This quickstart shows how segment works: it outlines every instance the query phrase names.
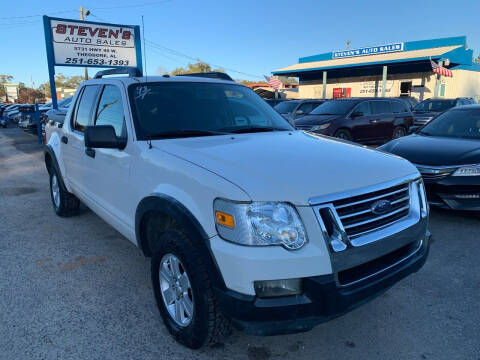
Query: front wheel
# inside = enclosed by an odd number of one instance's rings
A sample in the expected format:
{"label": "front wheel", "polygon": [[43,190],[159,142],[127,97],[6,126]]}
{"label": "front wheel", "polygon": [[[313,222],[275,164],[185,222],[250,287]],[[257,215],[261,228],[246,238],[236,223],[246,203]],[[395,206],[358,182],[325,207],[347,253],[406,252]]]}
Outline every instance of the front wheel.
{"label": "front wheel", "polygon": [[341,130],[337,130],[334,135],[335,137],[344,140],[351,141],[352,139],[352,137],[349,131],[345,129],[339,129]]}
{"label": "front wheel", "polygon": [[197,349],[203,346],[217,343],[220,336],[228,332],[229,323],[218,310],[216,304],[211,283],[204,263],[196,250],[194,245],[183,233],[175,231],[168,231],[161,234],[155,234],[155,238],[161,239],[151,261],[151,273],[154,293],[159,310],[167,329],[178,342],[192,349]]}
{"label": "front wheel", "polygon": [[398,126],[394,128],[393,135],[393,139],[396,139],[401,137],[406,136],[407,132],[404,126]]}

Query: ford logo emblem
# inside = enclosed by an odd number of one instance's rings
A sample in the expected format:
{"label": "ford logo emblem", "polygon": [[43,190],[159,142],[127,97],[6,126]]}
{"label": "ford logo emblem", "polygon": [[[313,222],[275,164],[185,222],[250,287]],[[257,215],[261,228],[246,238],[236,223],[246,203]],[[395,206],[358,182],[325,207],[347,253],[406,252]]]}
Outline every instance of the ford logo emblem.
{"label": "ford logo emblem", "polygon": [[387,200],[378,200],[371,205],[371,211],[375,214],[380,215],[385,213],[391,210],[392,206],[391,202]]}

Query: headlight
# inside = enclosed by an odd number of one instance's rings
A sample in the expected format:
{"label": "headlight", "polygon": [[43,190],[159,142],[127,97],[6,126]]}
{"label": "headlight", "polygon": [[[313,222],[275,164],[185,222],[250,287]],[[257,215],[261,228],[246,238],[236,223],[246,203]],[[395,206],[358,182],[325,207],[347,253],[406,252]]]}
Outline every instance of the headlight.
{"label": "headlight", "polygon": [[480,176],[480,165],[471,165],[469,166],[464,166],[457,169],[452,175],[453,176]]}
{"label": "headlight", "polygon": [[311,131],[315,131],[327,129],[330,125],[332,123],[327,123],[320,125],[316,125],[311,128]]}
{"label": "headlight", "polygon": [[276,245],[280,245],[289,250],[293,250],[301,248],[307,241],[306,233],[301,220],[297,212],[294,207],[286,203],[268,202],[236,203],[221,199],[217,199],[214,203],[214,210],[218,233],[224,239],[238,244],[254,246]]}

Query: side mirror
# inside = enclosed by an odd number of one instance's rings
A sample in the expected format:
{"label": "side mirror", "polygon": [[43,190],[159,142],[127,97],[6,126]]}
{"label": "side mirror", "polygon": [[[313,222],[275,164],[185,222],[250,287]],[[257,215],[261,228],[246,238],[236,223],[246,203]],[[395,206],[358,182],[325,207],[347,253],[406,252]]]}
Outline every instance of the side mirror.
{"label": "side mirror", "polygon": [[357,111],[355,112],[353,112],[350,116],[352,119],[357,117],[361,117],[364,116],[363,112]]}
{"label": "side mirror", "polygon": [[409,134],[412,134],[417,132],[420,128],[420,126],[411,126],[408,131]]}
{"label": "side mirror", "polygon": [[85,130],[84,137],[85,146],[88,148],[109,148],[124,149],[126,145],[127,141],[126,139],[121,139],[116,136],[115,129],[110,125],[99,125],[97,126],[87,126]]}

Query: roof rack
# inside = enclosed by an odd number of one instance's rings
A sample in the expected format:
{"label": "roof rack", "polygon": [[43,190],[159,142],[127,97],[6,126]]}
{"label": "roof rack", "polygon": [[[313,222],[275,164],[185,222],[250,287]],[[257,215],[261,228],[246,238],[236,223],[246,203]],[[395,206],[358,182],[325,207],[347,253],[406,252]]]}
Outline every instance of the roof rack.
{"label": "roof rack", "polygon": [[215,79],[219,79],[223,80],[234,81],[228,74],[221,72],[205,72],[201,73],[192,73],[180,74],[177,76],[184,76],[201,77]]}
{"label": "roof rack", "polygon": [[100,71],[95,74],[94,79],[99,79],[107,75],[117,75],[122,74],[127,75],[130,77],[141,77],[142,75],[141,71],[138,68],[134,67],[118,67],[116,68],[108,69],[106,70]]}

